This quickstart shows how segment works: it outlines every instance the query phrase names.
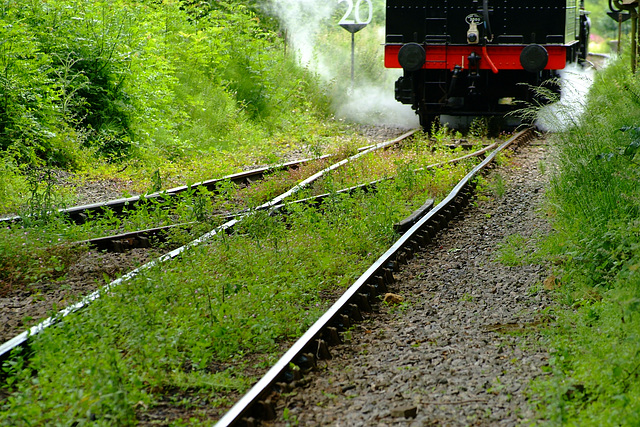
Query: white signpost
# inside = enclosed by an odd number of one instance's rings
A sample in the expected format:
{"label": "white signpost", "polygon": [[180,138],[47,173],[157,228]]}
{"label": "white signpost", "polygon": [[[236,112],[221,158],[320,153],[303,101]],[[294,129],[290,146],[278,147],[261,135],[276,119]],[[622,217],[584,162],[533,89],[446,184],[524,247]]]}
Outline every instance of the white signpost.
{"label": "white signpost", "polygon": [[[356,0],[354,6],[354,0],[338,0],[338,3],[347,3],[347,8],[346,12],[339,22],[339,25],[351,33],[351,87],[353,91],[354,83],[355,45],[355,33],[367,26],[371,21],[373,17],[373,5],[371,0]],[[368,12],[366,19],[362,19],[361,11],[362,3],[365,2],[368,8]]]}

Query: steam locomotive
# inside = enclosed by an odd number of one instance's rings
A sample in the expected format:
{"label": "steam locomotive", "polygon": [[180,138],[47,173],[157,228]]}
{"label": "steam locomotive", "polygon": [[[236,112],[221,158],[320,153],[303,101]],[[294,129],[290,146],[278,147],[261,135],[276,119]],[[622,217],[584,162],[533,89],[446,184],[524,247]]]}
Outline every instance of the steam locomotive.
{"label": "steam locomotive", "polygon": [[410,104],[419,116],[421,125],[427,129],[434,118],[439,115],[468,116],[502,115],[514,109],[519,101],[530,102],[541,93],[531,89],[558,76],[558,72],[569,64],[586,59],[590,26],[588,14],[584,9],[584,0],[386,0],[386,17],[385,68],[403,68],[403,75],[395,82],[395,99],[404,104]]}

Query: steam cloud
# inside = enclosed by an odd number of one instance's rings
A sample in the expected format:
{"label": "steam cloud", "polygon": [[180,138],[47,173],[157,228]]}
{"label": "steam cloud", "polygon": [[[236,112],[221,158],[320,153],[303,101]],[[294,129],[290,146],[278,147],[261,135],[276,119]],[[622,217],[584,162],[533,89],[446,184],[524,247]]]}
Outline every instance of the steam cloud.
{"label": "steam cloud", "polygon": [[[271,14],[278,17],[286,32],[289,45],[295,52],[300,63],[314,72],[327,83],[335,84],[339,87],[349,88],[351,76],[343,72],[346,63],[350,68],[351,57],[350,51],[338,50],[321,37],[322,33],[328,25],[338,26],[338,22],[331,22],[339,6],[338,0],[267,0],[263,7]],[[399,74],[399,70],[385,70],[382,81],[374,82],[359,78],[357,74],[353,87],[340,93],[334,93],[333,101],[336,117],[364,124],[390,125],[410,128],[418,126],[418,118],[409,106],[403,105],[395,101],[393,83]],[[384,31],[376,33],[376,48],[381,50],[384,39]],[[358,32],[356,36],[356,51],[355,60],[358,64]],[[375,31],[372,24],[360,32]],[[381,58],[379,66],[382,71],[384,67]],[[344,35],[347,39],[351,35],[345,31]],[[374,6],[379,6],[380,2],[374,2]],[[345,6],[340,6],[341,12]]]}
{"label": "steam cloud", "polygon": [[541,129],[545,131],[560,132],[578,124],[581,116],[585,108],[586,96],[593,82],[594,68],[583,68],[579,65],[575,64],[570,64],[566,69],[561,72],[561,97],[560,101],[542,108],[538,115],[538,119],[535,124]]}
{"label": "steam cloud", "polygon": [[324,52],[317,49],[316,40],[324,24],[336,8],[338,2],[317,0],[271,0],[263,7],[271,14],[278,17],[286,32],[287,40],[297,55],[302,65],[309,67],[325,79],[331,79],[331,74],[328,68],[324,66]]}

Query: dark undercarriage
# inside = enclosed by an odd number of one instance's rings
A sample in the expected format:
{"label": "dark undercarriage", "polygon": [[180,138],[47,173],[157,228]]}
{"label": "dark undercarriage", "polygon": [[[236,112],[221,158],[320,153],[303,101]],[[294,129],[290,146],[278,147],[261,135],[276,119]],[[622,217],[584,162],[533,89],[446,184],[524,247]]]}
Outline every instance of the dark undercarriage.
{"label": "dark undercarriage", "polygon": [[556,71],[548,70],[535,74],[519,70],[502,70],[497,74],[484,70],[474,74],[464,70],[456,74],[447,70],[422,70],[407,72],[396,81],[395,92],[396,100],[405,104],[410,104],[419,116],[421,125],[427,129],[435,117],[442,115],[467,116],[502,116],[515,110],[525,108],[528,104],[543,105],[556,100],[560,92]]}
{"label": "dark undercarriage", "polygon": [[559,71],[586,58],[590,23],[582,0],[387,0],[385,64],[388,68],[404,68],[404,73],[395,84],[395,99],[402,103],[411,105],[419,116],[423,127],[428,127],[434,118],[440,115],[467,116],[497,116],[530,106],[544,105],[557,99],[560,92]]}

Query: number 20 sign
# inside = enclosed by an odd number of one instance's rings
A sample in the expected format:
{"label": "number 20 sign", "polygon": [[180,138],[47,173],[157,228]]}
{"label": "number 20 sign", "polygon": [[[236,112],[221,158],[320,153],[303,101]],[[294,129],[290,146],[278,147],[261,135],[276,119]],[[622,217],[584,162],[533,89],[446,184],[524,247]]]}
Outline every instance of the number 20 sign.
{"label": "number 20 sign", "polygon": [[[338,24],[351,33],[355,33],[363,28],[372,21],[373,13],[373,5],[371,0],[356,0],[354,6],[354,0],[338,0],[338,3],[347,3],[347,10]],[[363,1],[368,7],[368,13],[365,20],[362,18],[361,11]]]}

